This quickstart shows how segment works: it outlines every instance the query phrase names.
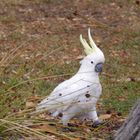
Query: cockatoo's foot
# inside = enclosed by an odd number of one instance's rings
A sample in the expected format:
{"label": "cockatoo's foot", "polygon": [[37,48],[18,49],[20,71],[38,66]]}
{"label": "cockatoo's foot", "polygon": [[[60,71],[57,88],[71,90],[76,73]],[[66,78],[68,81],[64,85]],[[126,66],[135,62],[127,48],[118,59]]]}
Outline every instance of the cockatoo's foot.
{"label": "cockatoo's foot", "polygon": [[76,131],[72,128],[68,127],[63,127],[62,130],[64,132],[74,132]]}
{"label": "cockatoo's foot", "polygon": [[68,126],[71,127],[77,127],[79,125],[72,123],[68,123]]}
{"label": "cockatoo's foot", "polygon": [[104,122],[101,120],[99,119],[93,122],[92,127],[95,127],[93,128],[100,126],[98,125],[102,125]]}
{"label": "cockatoo's foot", "polygon": [[71,128],[65,127],[63,127],[62,130],[64,132],[69,132]]}
{"label": "cockatoo's foot", "polygon": [[53,117],[57,117],[59,114],[59,112],[57,111],[54,112],[50,115]]}
{"label": "cockatoo's foot", "polygon": [[63,117],[62,115],[61,121],[60,119],[59,123],[62,123],[64,127],[65,126],[68,126],[68,123],[70,119],[69,116],[64,115]]}

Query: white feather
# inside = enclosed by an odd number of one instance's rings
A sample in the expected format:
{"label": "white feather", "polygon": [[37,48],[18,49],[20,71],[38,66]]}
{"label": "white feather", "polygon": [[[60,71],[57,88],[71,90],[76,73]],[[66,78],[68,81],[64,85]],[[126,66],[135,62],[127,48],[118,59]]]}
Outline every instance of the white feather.
{"label": "white feather", "polygon": [[[60,113],[63,114],[62,119],[63,124],[66,125],[70,119],[74,117],[78,117],[83,119],[84,117],[92,119],[94,121],[98,120],[98,117],[96,111],[96,103],[102,92],[102,88],[100,83],[98,74],[100,74],[95,71],[95,66],[99,63],[104,63],[105,59],[103,54],[101,50],[97,47],[97,51],[86,56],[81,62],[81,66],[78,72],[71,78],[61,83],[54,89],[50,95],[39,103],[36,109],[37,112],[48,109],[47,110],[52,113],[53,116],[58,116]],[[89,33],[90,43],[93,44],[91,40],[91,36]],[[93,61],[93,63],[90,62]]]}

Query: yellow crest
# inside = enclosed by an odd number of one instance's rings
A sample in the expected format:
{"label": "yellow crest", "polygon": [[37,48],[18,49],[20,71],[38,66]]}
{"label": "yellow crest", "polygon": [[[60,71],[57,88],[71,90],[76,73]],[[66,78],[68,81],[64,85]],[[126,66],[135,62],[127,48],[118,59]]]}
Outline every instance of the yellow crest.
{"label": "yellow crest", "polygon": [[90,28],[88,28],[88,32],[89,44],[87,42],[82,36],[81,34],[80,37],[80,41],[84,48],[85,53],[88,55],[92,53],[96,52],[97,47],[93,40],[91,36]]}

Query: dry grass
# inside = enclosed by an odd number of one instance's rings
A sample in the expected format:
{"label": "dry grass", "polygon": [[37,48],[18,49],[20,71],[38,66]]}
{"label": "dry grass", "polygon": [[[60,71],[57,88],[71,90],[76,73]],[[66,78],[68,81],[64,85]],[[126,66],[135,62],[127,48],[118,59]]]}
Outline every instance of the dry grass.
{"label": "dry grass", "polygon": [[[126,117],[133,104],[140,95],[140,84],[139,75],[140,63],[139,59],[140,43],[140,36],[139,13],[140,8],[139,4],[134,1],[129,0],[119,1],[116,0],[112,2],[108,0],[92,1],[88,0],[80,2],[81,1],[72,1],[70,2],[65,0],[55,1],[50,0],[44,1],[45,0],[26,1],[9,0],[0,2],[0,24],[1,28],[0,33],[0,105],[0,131],[3,138],[7,139],[11,136],[13,140],[22,137],[25,139],[29,138],[34,134],[34,138],[43,139],[63,139],[76,139],[75,137],[90,139],[94,136],[104,139],[111,139],[113,131],[111,130],[116,130],[121,118]],[[100,76],[103,88],[103,95],[99,101],[98,108],[101,112],[101,114],[106,114],[106,112],[111,112],[111,118],[102,126],[97,129],[92,128],[87,125],[78,124],[78,127],[74,128],[74,132],[62,132],[62,126],[58,124],[58,119],[54,120],[54,126],[48,125],[48,124],[53,122],[47,118],[47,121],[42,121],[42,116],[35,117],[34,119],[28,115],[32,110],[27,108],[27,102],[33,103],[32,107],[41,99],[48,95],[57,84],[73,75],[78,70],[80,58],[82,58],[84,54],[81,46],[79,42],[79,34],[81,33],[86,36],[88,26],[94,31],[94,37],[96,42],[104,52],[106,57],[106,62],[104,68],[104,74]],[[47,124],[47,128],[43,126],[43,131],[27,126],[25,122],[31,122],[31,126],[36,125],[40,127],[39,123],[47,123]],[[119,118],[118,113],[123,115]],[[99,135],[102,130],[102,136]],[[32,119],[36,121],[31,121]]]}

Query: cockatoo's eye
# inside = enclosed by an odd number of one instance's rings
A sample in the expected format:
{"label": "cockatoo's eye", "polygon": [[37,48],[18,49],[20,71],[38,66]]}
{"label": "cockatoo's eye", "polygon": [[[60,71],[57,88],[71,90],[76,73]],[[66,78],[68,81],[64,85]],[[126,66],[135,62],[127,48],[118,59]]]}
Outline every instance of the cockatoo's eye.
{"label": "cockatoo's eye", "polygon": [[98,63],[95,67],[95,72],[102,72],[103,64],[102,63]]}
{"label": "cockatoo's eye", "polygon": [[91,61],[91,65],[92,64],[95,62]]}

